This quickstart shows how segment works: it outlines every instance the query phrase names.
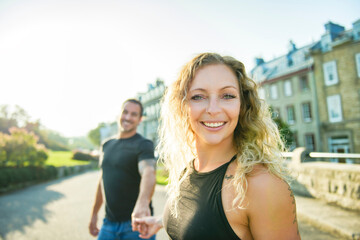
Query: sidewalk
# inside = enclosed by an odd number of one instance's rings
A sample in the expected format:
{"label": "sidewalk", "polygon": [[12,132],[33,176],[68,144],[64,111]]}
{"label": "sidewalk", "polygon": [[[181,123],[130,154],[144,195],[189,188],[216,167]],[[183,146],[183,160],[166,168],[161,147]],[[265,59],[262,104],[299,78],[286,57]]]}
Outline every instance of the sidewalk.
{"label": "sidewalk", "polygon": [[297,207],[297,216],[299,220],[307,222],[312,225],[321,229],[322,230],[339,235],[345,239],[349,239],[360,240],[360,212],[347,210],[333,205],[328,204],[323,200],[305,197],[295,194],[296,203]]}

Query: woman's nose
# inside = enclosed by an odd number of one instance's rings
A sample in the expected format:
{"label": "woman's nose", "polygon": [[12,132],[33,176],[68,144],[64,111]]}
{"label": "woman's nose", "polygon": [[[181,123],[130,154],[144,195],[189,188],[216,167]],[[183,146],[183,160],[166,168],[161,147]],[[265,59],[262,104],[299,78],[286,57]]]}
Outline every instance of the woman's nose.
{"label": "woman's nose", "polygon": [[218,99],[216,98],[209,98],[208,105],[206,109],[206,112],[212,115],[217,114],[215,113],[219,113],[221,108],[220,108]]}

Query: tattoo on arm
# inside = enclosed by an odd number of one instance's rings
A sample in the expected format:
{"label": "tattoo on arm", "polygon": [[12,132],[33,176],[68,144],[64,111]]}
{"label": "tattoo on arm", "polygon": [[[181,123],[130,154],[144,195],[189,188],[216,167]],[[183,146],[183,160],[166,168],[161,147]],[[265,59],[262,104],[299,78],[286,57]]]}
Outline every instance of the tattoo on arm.
{"label": "tattoo on arm", "polygon": [[225,177],[223,177],[227,180],[232,179],[235,177],[232,175],[225,175]]}
{"label": "tattoo on arm", "polygon": [[156,167],[156,160],[154,159],[143,159],[145,160],[141,160],[138,164],[138,168],[140,175],[142,175],[144,171],[145,168],[150,167],[154,169],[155,171]]}
{"label": "tattoo on arm", "polygon": [[[296,206],[295,199],[293,192],[290,186],[286,181],[285,183],[287,184],[288,188],[288,189],[290,192],[290,196],[292,199],[292,203],[294,206],[293,212],[294,216],[293,224],[294,224],[298,225],[297,220]],[[299,236],[299,230],[297,225],[297,233]]]}

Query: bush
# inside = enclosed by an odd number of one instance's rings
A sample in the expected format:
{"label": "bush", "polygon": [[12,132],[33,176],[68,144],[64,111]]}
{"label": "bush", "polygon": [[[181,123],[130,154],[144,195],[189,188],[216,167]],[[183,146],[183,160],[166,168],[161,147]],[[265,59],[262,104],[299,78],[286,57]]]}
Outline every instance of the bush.
{"label": "bush", "polygon": [[9,184],[10,186],[11,180],[11,174],[9,169],[5,168],[1,168],[0,171],[0,188],[4,188],[8,186]]}
{"label": "bush", "polygon": [[75,152],[74,153],[72,159],[77,160],[89,161],[93,160],[97,160],[97,158],[89,154],[83,152],[77,151]]}
{"label": "bush", "polygon": [[36,166],[43,166],[48,156],[45,147],[41,145],[37,144],[38,137],[33,134],[26,131],[25,129],[13,128],[9,129],[10,135],[6,134],[0,133],[0,166],[4,167],[17,166],[15,167]]}
{"label": "bush", "polygon": [[10,167],[0,168],[0,188],[8,188],[9,186],[34,181],[41,181],[53,179],[57,177],[57,169],[53,166],[47,166],[45,167],[24,167],[20,168],[14,167]]}

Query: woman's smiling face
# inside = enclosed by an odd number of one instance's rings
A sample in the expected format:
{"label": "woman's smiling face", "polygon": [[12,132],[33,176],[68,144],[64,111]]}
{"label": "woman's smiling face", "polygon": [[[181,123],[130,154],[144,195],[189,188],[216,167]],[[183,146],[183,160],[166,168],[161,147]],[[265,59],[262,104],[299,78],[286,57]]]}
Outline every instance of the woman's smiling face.
{"label": "woman's smiling face", "polygon": [[232,143],[234,131],[238,123],[240,108],[240,93],[239,84],[237,78],[231,69],[227,66],[223,64],[215,64],[202,67],[197,71],[193,80],[190,86],[187,98],[189,103],[188,105],[189,111],[190,124],[195,136],[196,143],[199,144],[211,145],[226,144]]}

